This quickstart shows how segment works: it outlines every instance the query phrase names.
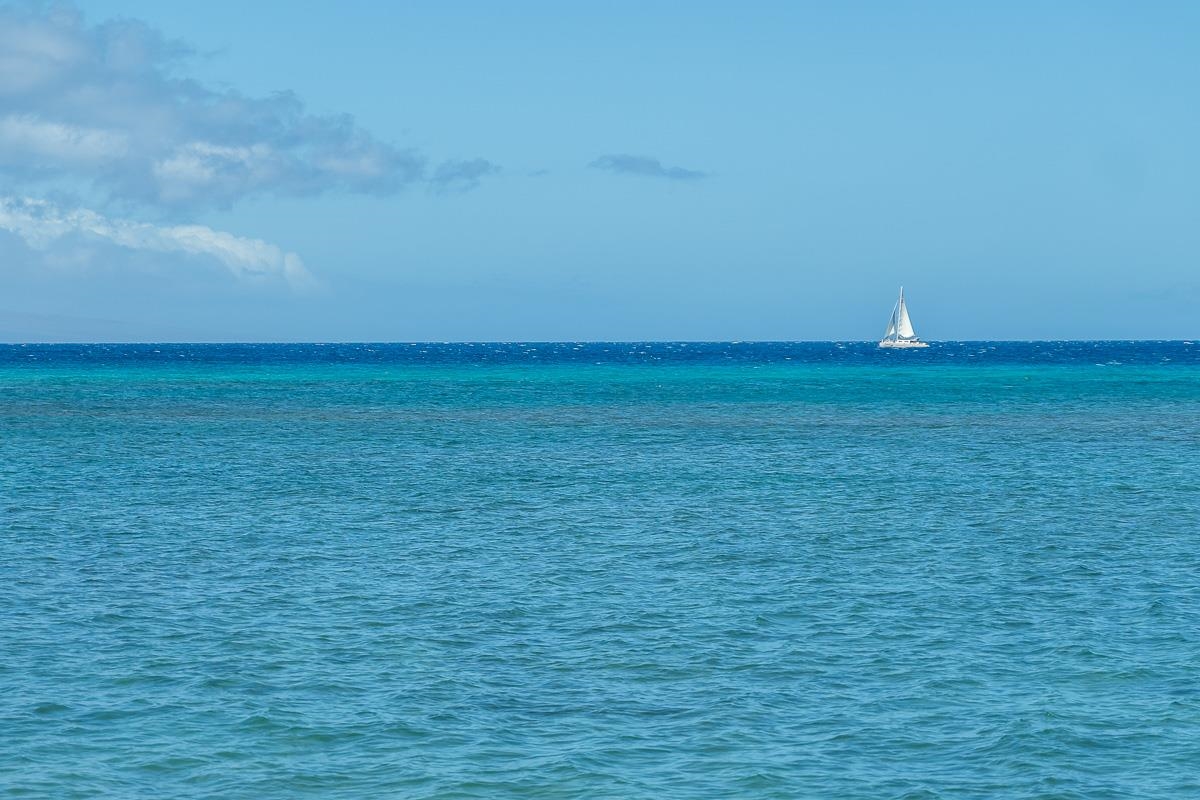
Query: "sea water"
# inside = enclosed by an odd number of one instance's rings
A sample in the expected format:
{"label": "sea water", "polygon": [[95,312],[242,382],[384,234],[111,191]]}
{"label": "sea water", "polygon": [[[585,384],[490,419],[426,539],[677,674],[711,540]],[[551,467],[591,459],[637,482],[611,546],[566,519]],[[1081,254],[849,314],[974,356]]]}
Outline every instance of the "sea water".
{"label": "sea water", "polygon": [[882,351],[869,343],[776,343],[10,346],[0,347],[0,796],[60,798],[1176,798],[1200,796],[1200,346],[1189,343],[973,343],[940,343],[924,351]]}

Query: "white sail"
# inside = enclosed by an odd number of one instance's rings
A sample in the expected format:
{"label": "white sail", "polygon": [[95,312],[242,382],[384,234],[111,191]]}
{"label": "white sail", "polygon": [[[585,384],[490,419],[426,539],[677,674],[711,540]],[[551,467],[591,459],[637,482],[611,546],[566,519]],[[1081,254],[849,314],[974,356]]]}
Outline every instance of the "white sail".
{"label": "white sail", "polygon": [[912,326],[905,302],[902,297],[899,303],[899,318],[897,328],[897,332],[900,338],[906,339],[915,338],[916,334]]}

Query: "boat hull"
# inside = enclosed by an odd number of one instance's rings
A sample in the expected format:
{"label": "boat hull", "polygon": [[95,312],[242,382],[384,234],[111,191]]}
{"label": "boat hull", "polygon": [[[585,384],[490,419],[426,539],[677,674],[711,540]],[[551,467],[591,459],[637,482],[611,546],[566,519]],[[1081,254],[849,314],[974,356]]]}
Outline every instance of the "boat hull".
{"label": "boat hull", "polygon": [[926,342],[911,340],[883,340],[879,342],[879,347],[884,348],[904,349],[921,348],[926,348],[930,346]]}

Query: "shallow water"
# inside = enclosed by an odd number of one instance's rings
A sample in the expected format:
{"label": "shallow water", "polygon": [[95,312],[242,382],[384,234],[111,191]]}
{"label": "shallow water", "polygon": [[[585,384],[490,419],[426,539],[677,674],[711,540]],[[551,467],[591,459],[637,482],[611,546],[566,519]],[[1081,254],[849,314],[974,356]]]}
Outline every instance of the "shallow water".
{"label": "shallow water", "polygon": [[382,797],[1175,798],[1200,795],[1200,346],[1186,343],[974,343],[895,353],[860,344],[141,345],[0,347],[0,795],[18,797]]}

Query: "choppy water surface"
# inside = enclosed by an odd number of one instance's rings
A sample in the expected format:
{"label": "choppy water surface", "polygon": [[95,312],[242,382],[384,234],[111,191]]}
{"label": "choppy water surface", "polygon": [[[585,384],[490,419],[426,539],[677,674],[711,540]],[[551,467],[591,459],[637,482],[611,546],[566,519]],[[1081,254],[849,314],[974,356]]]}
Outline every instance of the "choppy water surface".
{"label": "choppy water surface", "polygon": [[1200,345],[1180,343],[946,343],[922,352],[885,352],[863,344],[37,346],[0,348],[0,794],[13,797],[814,798],[1176,798],[1200,795]]}

